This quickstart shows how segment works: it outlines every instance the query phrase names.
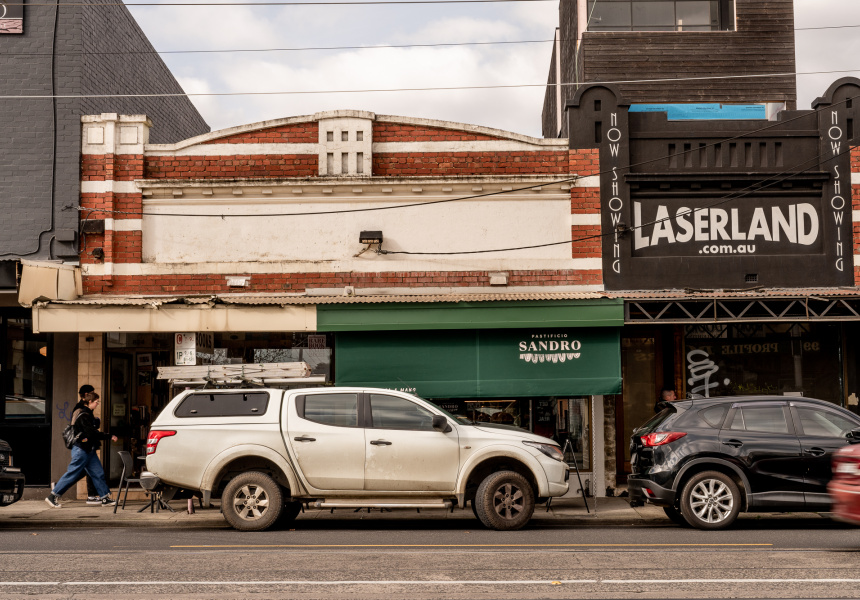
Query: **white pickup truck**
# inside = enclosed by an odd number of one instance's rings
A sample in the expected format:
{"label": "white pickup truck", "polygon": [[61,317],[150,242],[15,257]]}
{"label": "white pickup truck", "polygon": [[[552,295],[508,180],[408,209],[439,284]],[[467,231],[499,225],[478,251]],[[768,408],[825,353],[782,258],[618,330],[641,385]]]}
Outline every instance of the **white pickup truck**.
{"label": "white pickup truck", "polygon": [[475,514],[488,529],[511,530],[523,527],[531,517],[536,504],[567,493],[569,472],[561,449],[554,441],[515,427],[465,421],[414,395],[382,389],[321,387],[288,390],[261,388],[187,390],[173,399],[152,424],[146,445],[148,478],[157,477],[161,485],[201,492],[205,504],[220,496],[224,518],[236,529],[255,532],[296,518],[303,503],[322,508],[464,508],[469,500]]}

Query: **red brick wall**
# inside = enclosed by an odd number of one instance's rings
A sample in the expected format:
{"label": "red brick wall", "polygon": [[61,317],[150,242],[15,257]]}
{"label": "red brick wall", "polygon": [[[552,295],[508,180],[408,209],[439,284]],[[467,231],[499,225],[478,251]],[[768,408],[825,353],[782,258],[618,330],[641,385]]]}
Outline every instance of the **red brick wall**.
{"label": "red brick wall", "polygon": [[230,156],[150,156],[146,158],[144,178],[160,179],[229,178],[275,178],[314,177],[318,175],[318,155],[232,155]]}
{"label": "red brick wall", "polygon": [[204,142],[204,144],[221,144],[226,143],[237,144],[260,143],[319,143],[317,122],[307,122],[264,129],[227,136]]}
{"label": "red brick wall", "polygon": [[570,161],[569,164],[569,169],[571,173],[584,177],[599,174],[600,170],[599,159],[599,153],[598,149],[580,149],[578,150],[571,150],[569,154]]}
{"label": "red brick wall", "polygon": [[[485,271],[427,272],[350,273],[280,273],[252,275],[247,293],[261,293],[302,292],[309,288],[354,286],[358,288],[377,287],[485,287],[489,286],[489,273]],[[112,278],[100,277],[84,277],[84,294],[183,294],[228,293],[236,290],[227,287],[225,275],[221,274],[189,275],[117,276]],[[565,270],[538,270],[532,271],[509,271],[509,286],[553,286],[598,284],[602,282],[601,272],[597,271]]]}
{"label": "red brick wall", "polygon": [[488,141],[499,140],[500,138],[468,132],[448,129],[391,123],[373,123],[373,142],[377,143],[386,142],[408,142],[431,141]]}
{"label": "red brick wall", "polygon": [[566,151],[545,151],[539,152],[447,152],[409,153],[373,153],[373,176],[440,176],[463,175],[513,175],[556,174],[563,176],[567,174],[568,160]]}

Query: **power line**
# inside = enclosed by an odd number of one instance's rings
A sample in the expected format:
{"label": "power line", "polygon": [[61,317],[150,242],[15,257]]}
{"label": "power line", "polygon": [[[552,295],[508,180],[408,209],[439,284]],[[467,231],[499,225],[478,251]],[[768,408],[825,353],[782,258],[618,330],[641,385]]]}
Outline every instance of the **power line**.
{"label": "power line", "polygon": [[656,83],[666,83],[686,81],[702,81],[778,77],[849,73],[860,72],[860,68],[839,70],[796,72],[782,72],[736,75],[624,80],[612,81],[590,81],[586,82],[491,85],[477,86],[450,86],[411,88],[390,88],[343,90],[307,90],[260,92],[204,92],[119,94],[39,95],[0,95],[0,99],[48,99],[52,98],[71,99],[104,98],[142,98],[259,96],[330,94],[375,93],[433,91],[487,90],[494,89],[516,89],[533,87],[578,86],[619,84]]}
{"label": "power line", "polygon": [[[336,6],[367,5],[411,5],[434,4],[465,4],[488,3],[535,3],[540,2],[571,1],[575,0],[357,0],[353,2],[345,1],[322,1],[318,2],[308,1],[233,2],[205,2],[201,3],[185,2],[62,2],[63,6],[87,7],[94,6],[100,7],[117,6],[137,7],[166,6],[208,7],[261,6]],[[26,3],[20,2],[16,3],[4,2],[5,6],[55,6],[55,3],[30,2]]]}
{"label": "power line", "polygon": [[[553,43],[555,39],[543,39],[539,40],[503,40],[478,42],[454,42],[403,44],[388,44],[345,46],[321,46],[299,47],[269,48],[242,48],[220,49],[182,50],[160,50],[85,52],[75,52],[57,53],[57,56],[104,56],[127,55],[166,55],[189,54],[294,52],[319,51],[365,50],[448,47],[477,46],[507,45]],[[860,28],[860,24],[801,28],[795,28],[794,31],[804,31],[834,29]],[[0,56],[51,56],[51,53],[39,53],[0,53]],[[561,38],[559,42],[578,41],[581,38]]]}

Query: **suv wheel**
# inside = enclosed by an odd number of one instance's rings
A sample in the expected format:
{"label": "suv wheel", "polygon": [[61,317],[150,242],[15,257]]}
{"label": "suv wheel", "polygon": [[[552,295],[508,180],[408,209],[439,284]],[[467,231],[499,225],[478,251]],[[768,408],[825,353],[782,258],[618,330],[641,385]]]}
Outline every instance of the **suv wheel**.
{"label": "suv wheel", "polygon": [[240,531],[258,531],[266,529],[277,521],[283,509],[283,498],[280,486],[269,476],[260,472],[246,472],[232,479],[225,488],[222,497],[222,511],[225,518],[231,526]]}
{"label": "suv wheel", "polygon": [[681,512],[686,521],[692,526],[699,529],[714,530],[727,528],[735,521],[740,510],[741,499],[739,488],[729,476],[717,471],[706,471],[693,476],[684,486],[681,499]]}
{"label": "suv wheel", "polygon": [[487,527],[494,530],[514,530],[522,528],[529,520],[533,513],[535,505],[534,493],[531,486],[523,476],[513,471],[500,471],[489,475],[479,485],[474,502],[475,513],[483,524]]}

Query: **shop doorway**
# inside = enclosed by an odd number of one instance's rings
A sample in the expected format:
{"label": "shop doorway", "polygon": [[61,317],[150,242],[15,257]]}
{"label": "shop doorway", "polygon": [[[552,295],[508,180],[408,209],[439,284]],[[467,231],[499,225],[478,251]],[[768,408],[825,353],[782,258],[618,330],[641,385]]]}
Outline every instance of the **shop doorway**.
{"label": "shop doorway", "polygon": [[[618,484],[625,484],[630,471],[630,440],[633,430],[647,421],[654,413],[654,407],[661,389],[666,384],[671,385],[674,380],[673,373],[674,337],[672,328],[631,328],[622,333],[621,344],[622,384],[622,393],[616,397],[616,475]],[[682,397],[681,389],[676,392]]]}

